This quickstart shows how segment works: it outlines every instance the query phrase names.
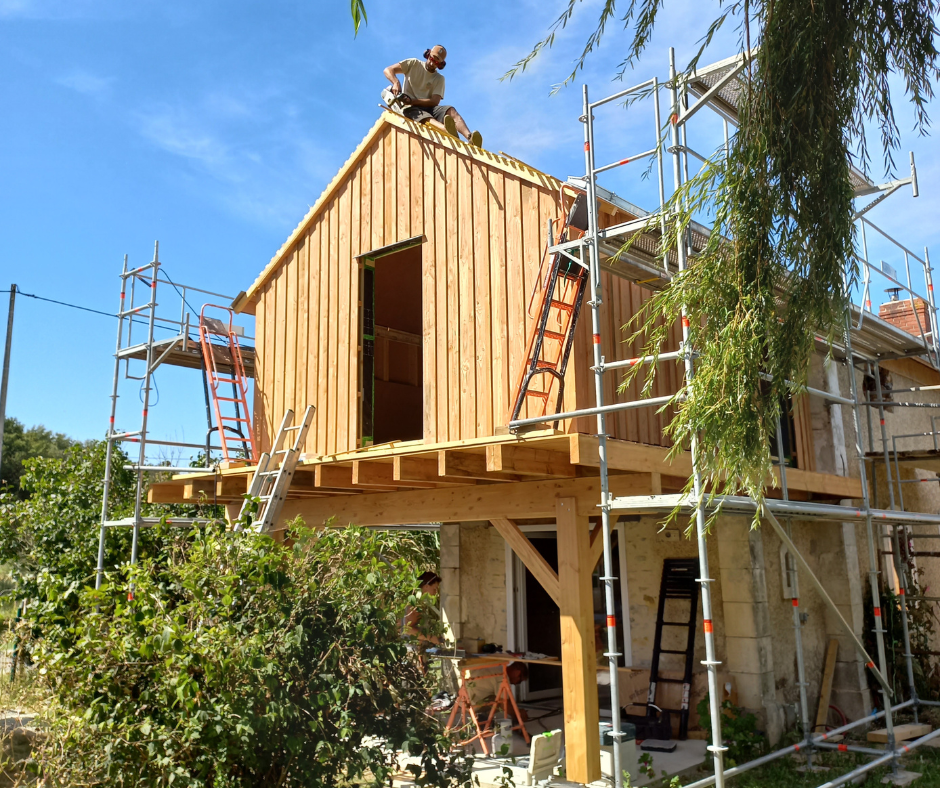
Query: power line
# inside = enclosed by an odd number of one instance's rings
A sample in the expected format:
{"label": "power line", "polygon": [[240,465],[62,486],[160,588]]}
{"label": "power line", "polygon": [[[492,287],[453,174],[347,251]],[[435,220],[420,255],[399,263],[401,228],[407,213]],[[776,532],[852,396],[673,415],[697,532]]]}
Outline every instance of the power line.
{"label": "power line", "polygon": [[[17,294],[21,296],[30,298],[93,313],[110,317],[117,317],[117,315],[99,310],[94,309],[61,301],[27,293],[17,288]],[[6,290],[0,290],[0,293],[7,293],[11,291],[8,289]]]}

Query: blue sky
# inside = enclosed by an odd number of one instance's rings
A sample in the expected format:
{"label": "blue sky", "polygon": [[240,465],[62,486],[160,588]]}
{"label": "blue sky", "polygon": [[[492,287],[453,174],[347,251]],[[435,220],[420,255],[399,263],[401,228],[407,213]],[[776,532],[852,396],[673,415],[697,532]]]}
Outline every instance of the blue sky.
{"label": "blue sky", "polygon": [[[383,67],[439,42],[448,48],[447,97],[484,136],[487,149],[506,152],[559,177],[582,172],[580,84],[587,81],[595,98],[610,91],[625,36],[614,26],[576,84],[551,97],[551,87],[566,77],[596,19],[599,1],[585,1],[554,47],[512,83],[498,80],[544,33],[564,4],[555,0],[511,0],[469,3],[367,0],[369,23],[354,40],[347,0],[187,0],[0,0],[0,174],[0,289],[14,282],[25,292],[113,312],[117,307],[118,273],[125,252],[134,266],[149,261],[157,238],[167,273],[177,281],[232,295],[248,287],[377,117]],[[102,436],[107,423],[116,320],[22,298],[17,303],[8,415],[83,439]],[[908,191],[877,210],[878,222],[909,239],[914,249],[937,242],[937,169],[933,140],[912,136],[910,114],[900,111],[904,147],[917,151],[922,197],[912,202]],[[206,426],[198,373],[166,369],[158,373],[159,400],[152,411],[154,432],[162,437],[199,442]],[[655,38],[631,81],[667,74],[667,47],[673,45],[687,61],[708,21],[712,5],[678,0],[661,13]],[[614,109],[604,119],[597,145],[599,161],[616,159],[652,146],[653,124],[649,112]],[[652,205],[650,186],[635,168],[610,180],[606,185],[639,205]],[[133,387],[124,386],[121,412],[128,429],[139,411]],[[727,30],[712,47],[714,61],[734,52],[736,33]],[[0,325],[5,325],[6,295],[0,296]],[[905,176],[906,154],[901,153],[899,175]]]}

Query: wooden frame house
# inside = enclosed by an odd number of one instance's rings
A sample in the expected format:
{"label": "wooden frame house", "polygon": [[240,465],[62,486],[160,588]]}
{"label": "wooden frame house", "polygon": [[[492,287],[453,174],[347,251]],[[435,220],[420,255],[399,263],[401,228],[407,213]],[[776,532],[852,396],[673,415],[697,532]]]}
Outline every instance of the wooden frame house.
{"label": "wooden frame house", "polygon": [[[289,238],[234,306],[256,317],[254,427],[260,448],[266,450],[286,409],[318,408],[282,515],[286,519],[301,515],[310,524],[382,526],[441,523],[444,614],[454,633],[510,644],[524,611],[510,599],[512,581],[499,562],[516,563],[533,599],[541,592],[557,626],[564,708],[568,779],[585,783],[600,777],[595,639],[596,592],[592,581],[602,545],[595,525],[599,499],[598,458],[593,417],[516,436],[506,430],[533,329],[534,307],[549,225],[565,216],[578,190],[509,157],[481,150],[389,113],[383,113]],[[764,574],[763,554],[755,548],[744,517],[713,545],[722,619],[717,621],[742,705],[765,711],[775,691],[764,662],[734,662],[766,646],[767,627],[741,625],[760,600],[751,579]],[[668,465],[662,416],[651,410],[629,410],[608,418],[611,491],[618,496],[680,491],[692,469],[687,452]],[[631,573],[630,602],[625,601],[621,624],[633,630],[632,651],[623,657],[625,674],[649,658],[650,594],[655,598],[662,555],[694,555],[696,550],[675,531],[662,537],[654,517],[622,524],[620,555]],[[859,498],[860,482],[820,459],[812,444],[825,415],[800,402],[791,424],[795,464],[787,473],[790,496],[827,500]],[[602,338],[609,360],[637,355],[620,331],[648,295],[627,263],[606,261],[603,286],[607,317]],[[221,501],[239,502],[251,469],[232,467],[215,477],[191,477],[153,486],[151,501],[184,501],[206,491]],[[563,408],[593,407],[589,319],[580,321],[565,381]],[[637,217],[639,210],[612,196],[601,202],[602,219],[610,225]],[[676,391],[677,366],[664,361],[656,396]],[[546,533],[555,542],[550,556],[537,543]],[[529,400],[522,415],[539,407]]]}

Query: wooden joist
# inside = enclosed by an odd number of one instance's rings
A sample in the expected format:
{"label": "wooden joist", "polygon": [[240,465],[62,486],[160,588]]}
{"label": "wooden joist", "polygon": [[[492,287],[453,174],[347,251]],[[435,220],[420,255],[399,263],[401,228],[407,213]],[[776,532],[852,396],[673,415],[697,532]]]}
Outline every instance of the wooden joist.
{"label": "wooden joist", "polygon": [[[476,441],[458,441],[442,444],[425,444],[419,441],[391,445],[310,460],[299,466],[287,497],[301,497],[401,492],[455,487],[464,488],[487,482],[510,483],[551,479],[562,480],[596,477],[599,473],[598,442],[595,436],[580,434],[562,435],[549,431],[518,438],[511,435],[494,436]],[[645,474],[644,495],[682,490],[692,466],[687,451],[667,463],[668,448],[613,440],[607,441],[611,479],[621,474]],[[224,502],[239,499],[245,492],[254,468],[231,468],[211,474],[182,476],[154,487],[153,502],[181,503],[201,500],[201,495]],[[788,487],[794,499],[861,497],[860,480],[787,468]],[[780,495],[779,487],[767,490],[770,496]]]}

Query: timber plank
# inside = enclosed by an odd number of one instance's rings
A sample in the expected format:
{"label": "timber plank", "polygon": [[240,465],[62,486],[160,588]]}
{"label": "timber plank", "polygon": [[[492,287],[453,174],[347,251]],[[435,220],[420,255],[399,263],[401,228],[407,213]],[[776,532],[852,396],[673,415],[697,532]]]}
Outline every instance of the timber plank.
{"label": "timber plank", "polygon": [[278,273],[274,281],[276,291],[275,312],[272,316],[277,326],[275,335],[273,387],[275,430],[283,416],[285,404],[283,372],[285,368],[286,348],[286,326],[285,322],[287,291],[285,265]]}
{"label": "timber plank", "polygon": [[509,360],[507,314],[507,277],[506,218],[503,174],[497,170],[488,169],[487,173],[488,203],[490,282],[489,302],[491,306],[491,347],[492,387],[491,423],[493,427],[508,423],[506,416],[510,408]]}
{"label": "timber plank", "polygon": [[384,227],[385,245],[390,244],[402,239],[397,234],[397,215],[398,211],[397,194],[397,153],[396,134],[387,134],[383,140],[385,162],[384,181],[385,196],[384,205]]}
{"label": "timber plank", "polygon": [[[308,369],[311,353],[307,352],[309,309],[308,289],[309,275],[309,236],[303,236],[298,251],[297,295],[298,303],[298,319],[296,331],[296,341],[297,349],[295,363],[296,367],[294,393],[295,413],[303,413],[307,405],[310,401],[307,396]],[[310,443],[308,430],[308,436],[303,449]]]}
{"label": "timber plank", "polygon": [[[929,724],[921,723],[910,723],[894,726],[894,734],[896,743],[907,741],[918,738],[925,735],[933,729]],[[880,743],[887,743],[888,740],[887,729],[880,729],[868,732],[866,741]]]}
{"label": "timber plank", "polygon": [[[542,251],[541,246],[541,235],[544,230],[540,227],[539,206],[539,193],[537,187],[523,183],[521,191],[521,213],[519,226],[522,237],[522,250],[523,290],[527,306],[533,289],[537,289],[539,269]],[[525,337],[529,337],[538,310],[537,303],[533,303],[532,308],[525,313]],[[519,415],[532,417],[541,412],[527,402]]]}
{"label": "timber plank", "polygon": [[371,189],[372,201],[371,223],[372,235],[372,242],[371,249],[377,249],[385,245],[384,222],[384,201],[385,197],[384,184],[384,149],[384,137],[387,133],[377,140],[373,148],[370,158],[370,164],[372,175],[372,185]]}
{"label": "timber plank", "polygon": [[433,245],[429,250],[429,258],[425,265],[434,265],[436,292],[435,296],[436,318],[435,334],[436,376],[435,396],[437,405],[434,409],[436,416],[436,429],[433,440],[439,441],[449,439],[449,415],[450,407],[448,369],[449,358],[448,347],[448,256],[447,213],[453,210],[447,203],[444,173],[444,151],[433,145],[430,150],[432,159],[425,165],[427,187],[434,200],[434,211],[433,222],[426,221],[425,230],[429,236],[433,231]]}
{"label": "timber plank", "polygon": [[329,235],[329,266],[330,270],[329,291],[329,304],[331,316],[328,322],[328,338],[330,354],[326,375],[328,379],[327,396],[329,403],[327,449],[330,453],[340,451],[337,441],[338,409],[338,384],[339,360],[338,356],[339,326],[338,320],[341,267],[338,255],[340,222],[339,197],[347,190],[345,183],[340,192],[329,204],[328,212],[330,216]]}
{"label": "timber plank", "polygon": [[526,306],[528,302],[529,294],[525,286],[522,255],[521,214],[521,182],[515,178],[506,178],[504,185],[505,189],[504,200],[507,231],[506,238],[506,254],[507,306],[508,380],[512,387],[509,392],[507,407],[501,417],[497,413],[497,423],[508,424],[514,404],[514,397],[520,386],[524,370],[527,333]]}
{"label": "timber plank", "polygon": [[435,481],[424,482],[411,480],[403,481],[394,479],[394,468],[392,459],[387,461],[353,461],[352,466],[352,482],[359,487],[394,487],[398,489],[435,489],[446,485]]}
{"label": "timber plank", "polygon": [[473,185],[469,162],[462,159],[457,162],[458,205],[458,281],[459,313],[457,329],[459,333],[459,373],[460,411],[459,437],[479,437],[476,428],[476,374],[477,368],[475,326],[476,295],[474,285]]}
{"label": "timber plank", "polygon": [[359,348],[360,340],[359,265],[355,255],[359,254],[361,246],[360,221],[362,213],[361,202],[361,191],[364,178],[361,168],[357,168],[353,174],[350,207],[349,251],[346,264],[348,272],[348,285],[346,291],[349,307],[349,314],[346,332],[348,343],[346,353],[346,362],[348,373],[345,389],[346,407],[347,414],[346,443],[351,448],[355,448],[360,443],[359,438]]}
{"label": "timber plank", "polygon": [[481,436],[494,433],[492,405],[493,400],[491,320],[491,272],[489,229],[489,205],[491,198],[485,171],[481,165],[473,165],[471,169],[472,187],[473,279],[476,306],[473,310],[475,341],[475,387],[476,422],[474,435]]}
{"label": "timber plank", "polygon": [[461,378],[461,340],[460,323],[461,319],[459,277],[463,267],[460,263],[460,233],[457,179],[458,175],[458,161],[456,157],[445,154],[444,161],[446,176],[445,188],[447,209],[446,224],[446,261],[447,269],[445,283],[447,298],[447,318],[446,327],[447,347],[445,355],[447,363],[449,417],[446,440],[451,441],[470,436],[464,435],[461,430],[462,395]]}
{"label": "timber plank", "polygon": [[147,502],[152,503],[180,504],[190,502],[184,495],[184,485],[173,482],[157,482],[151,484],[147,492]]}
{"label": "timber plank", "polygon": [[335,429],[336,441],[335,451],[342,451],[354,448],[354,442],[349,439],[349,413],[352,402],[350,395],[351,371],[349,366],[350,334],[355,329],[350,320],[351,306],[350,301],[351,259],[349,242],[350,232],[352,189],[351,183],[347,182],[344,188],[340,190],[336,204],[338,219],[337,249],[335,254],[338,271],[336,300],[332,303],[338,315],[337,326],[336,364],[331,366],[330,374],[336,381],[335,403],[336,415]]}
{"label": "timber plank", "polygon": [[280,316],[285,325],[284,365],[282,368],[284,396],[284,411],[293,408],[296,414],[298,404],[295,387],[296,381],[297,337],[298,315],[299,305],[298,300],[298,276],[300,247],[296,247],[292,252],[284,268],[283,280],[286,286],[286,312]]}
{"label": "timber plank", "polygon": [[828,715],[839,644],[838,638],[830,638],[825,657],[824,668],[815,725],[814,732],[820,731],[825,732]]}
{"label": "timber plank", "polygon": [[[319,290],[321,266],[320,249],[320,224],[319,220],[311,229],[307,245],[309,261],[308,266],[307,298],[308,304],[308,321],[305,353],[307,360],[306,399],[307,404],[317,404],[319,399],[318,389],[319,381],[319,344],[320,294]],[[310,426],[304,452],[314,454],[320,449],[318,428],[320,407],[317,407]]]}
{"label": "timber plank", "polygon": [[330,299],[331,259],[330,240],[330,212],[323,213],[320,225],[320,245],[319,270],[320,274],[319,293],[319,372],[317,402],[317,452],[329,453],[330,419],[333,404],[329,399],[329,389],[328,382],[332,347],[330,343],[329,332],[333,307]]}
{"label": "timber plank", "polygon": [[266,338],[265,313],[265,298],[263,292],[256,307],[256,337],[255,346],[263,352],[256,354],[256,369],[253,384],[253,422],[252,427],[258,452],[264,451],[268,444],[267,414],[265,407],[265,387],[263,382],[267,369],[267,355],[264,351]]}
{"label": "timber plank", "polygon": [[396,240],[402,240],[413,235],[410,224],[412,207],[412,198],[410,141],[407,135],[396,134],[391,136],[394,140],[396,163],[396,189],[395,193],[396,233]]}

